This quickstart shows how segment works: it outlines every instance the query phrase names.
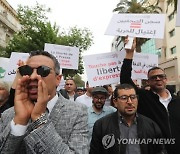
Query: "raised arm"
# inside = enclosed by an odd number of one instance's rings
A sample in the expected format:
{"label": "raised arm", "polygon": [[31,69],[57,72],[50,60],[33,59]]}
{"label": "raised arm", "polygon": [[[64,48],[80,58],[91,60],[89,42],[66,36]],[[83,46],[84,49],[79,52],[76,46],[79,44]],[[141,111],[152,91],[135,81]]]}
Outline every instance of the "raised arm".
{"label": "raised arm", "polygon": [[[132,68],[132,64],[134,52],[136,45],[136,39],[134,39],[133,44],[131,49],[124,49],[126,50],[126,54],[125,58],[123,62],[123,64],[121,68],[120,77],[120,83],[127,83],[132,85],[136,88],[137,88],[135,84],[131,78],[132,72],[131,74]],[[125,40],[125,45],[128,41],[128,37],[126,37]]]}

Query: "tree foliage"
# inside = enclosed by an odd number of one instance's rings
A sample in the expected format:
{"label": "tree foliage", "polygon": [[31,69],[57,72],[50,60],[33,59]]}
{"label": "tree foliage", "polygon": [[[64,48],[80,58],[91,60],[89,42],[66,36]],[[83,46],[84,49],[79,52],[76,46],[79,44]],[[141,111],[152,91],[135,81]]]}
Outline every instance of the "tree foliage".
{"label": "tree foliage", "polygon": [[150,0],[120,0],[120,1],[117,5],[117,7],[113,10],[114,12],[123,13],[160,13],[162,10],[157,4],[153,5],[148,1]]}
{"label": "tree foliage", "polygon": [[13,37],[10,41],[6,49],[8,56],[10,56],[11,52],[24,52],[28,53],[33,50],[42,50],[44,49],[44,45],[45,43],[49,43],[70,46],[75,46],[79,48],[80,49],[79,62],[79,66],[78,70],[66,70],[68,69],[63,70],[63,75],[66,76],[72,76],[77,73],[81,74],[85,71],[84,70],[82,62],[82,53],[86,50],[92,45],[93,41],[93,37],[91,32],[87,29],[86,28],[82,29],[75,27],[69,28],[71,29],[67,32],[64,30],[60,31],[60,28],[54,23],[53,25],[49,22],[47,17],[46,14],[51,11],[48,7],[48,10],[44,5],[40,5],[37,3],[35,7],[23,6],[19,5],[18,10],[18,16],[21,26],[22,24],[22,29],[16,33],[15,33]]}
{"label": "tree foliage", "polygon": [[77,87],[85,87],[85,82],[83,81],[81,76],[77,75],[75,75],[74,78],[75,84],[76,82]]}
{"label": "tree foliage", "polygon": [[[117,5],[117,6],[113,11],[113,12],[124,13],[159,13],[163,10],[158,6],[158,2],[154,5],[152,5],[152,4],[147,1],[149,0],[120,0],[120,1]],[[143,44],[148,40],[150,39],[142,38],[138,38],[136,39],[137,43],[137,47],[136,48],[137,52],[141,52],[141,48],[142,44]]]}

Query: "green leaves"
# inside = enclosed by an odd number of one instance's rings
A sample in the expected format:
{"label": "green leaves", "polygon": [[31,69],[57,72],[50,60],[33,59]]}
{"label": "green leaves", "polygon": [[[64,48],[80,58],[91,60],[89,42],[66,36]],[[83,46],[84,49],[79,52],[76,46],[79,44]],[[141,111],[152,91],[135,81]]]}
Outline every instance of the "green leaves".
{"label": "green leaves", "polygon": [[73,76],[76,73],[82,74],[84,71],[82,60],[82,52],[86,50],[92,45],[93,41],[93,37],[91,32],[87,29],[86,28],[82,29],[75,27],[70,28],[68,32],[64,31],[64,30],[60,32],[60,30],[58,26],[57,26],[55,22],[53,25],[49,22],[46,13],[50,13],[50,9],[44,8],[46,7],[37,3],[34,7],[30,8],[29,6],[23,6],[19,5],[18,12],[18,17],[22,27],[21,31],[15,33],[13,37],[10,41],[6,49],[8,56],[10,56],[11,52],[26,52],[28,53],[33,50],[43,50],[44,48],[44,43],[60,44],[58,45],[74,46],[78,47],[80,50],[79,65],[79,69],[77,70],[63,70],[64,76],[69,76],[69,75]]}

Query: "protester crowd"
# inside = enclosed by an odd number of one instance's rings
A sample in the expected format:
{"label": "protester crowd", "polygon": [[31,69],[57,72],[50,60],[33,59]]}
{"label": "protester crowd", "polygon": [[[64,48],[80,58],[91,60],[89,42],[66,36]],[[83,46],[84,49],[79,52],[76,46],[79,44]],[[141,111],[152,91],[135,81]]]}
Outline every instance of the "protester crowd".
{"label": "protester crowd", "polygon": [[[120,74],[120,82],[114,87],[110,84],[93,87],[87,82],[85,87],[77,87],[75,80],[71,78],[66,79],[64,89],[56,90],[61,81],[60,66],[56,58],[50,53],[43,51],[32,51],[26,63],[19,61],[15,79],[11,86],[5,82],[0,82],[0,153],[5,154],[26,154],[38,153],[51,154],[88,154],[86,153],[96,154],[179,154],[180,150],[180,98],[172,93],[166,88],[167,78],[164,70],[159,67],[153,67],[148,72],[148,82],[147,80],[148,89],[144,87],[141,88],[136,85],[131,78],[132,64],[133,56],[136,45],[135,39],[131,49],[126,49],[126,55],[124,59]],[[124,43],[128,43],[128,38],[126,38]]]}

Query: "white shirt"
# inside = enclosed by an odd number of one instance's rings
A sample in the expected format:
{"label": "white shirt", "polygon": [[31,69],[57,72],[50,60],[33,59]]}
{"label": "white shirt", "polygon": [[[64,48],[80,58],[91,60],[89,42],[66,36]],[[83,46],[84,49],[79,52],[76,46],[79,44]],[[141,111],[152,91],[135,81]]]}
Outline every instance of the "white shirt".
{"label": "white shirt", "polygon": [[159,96],[159,101],[163,104],[167,111],[167,109],[168,105],[172,98],[172,97],[169,91],[167,89],[168,97],[164,99],[163,98]]}
{"label": "white shirt", "polygon": [[91,107],[92,105],[92,97],[87,96],[86,92],[85,94],[77,97],[75,101],[75,102],[83,104],[87,106],[87,107]]}
{"label": "white shirt", "polygon": [[[29,124],[29,123],[26,125],[15,124],[14,121],[15,120],[12,120],[10,125],[11,127],[11,134],[15,136],[20,136],[24,135],[26,131]],[[58,99],[58,95],[56,95],[48,102],[47,106],[49,113],[48,115],[50,115],[51,112]]]}

